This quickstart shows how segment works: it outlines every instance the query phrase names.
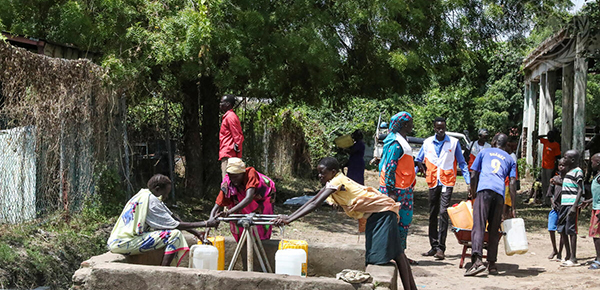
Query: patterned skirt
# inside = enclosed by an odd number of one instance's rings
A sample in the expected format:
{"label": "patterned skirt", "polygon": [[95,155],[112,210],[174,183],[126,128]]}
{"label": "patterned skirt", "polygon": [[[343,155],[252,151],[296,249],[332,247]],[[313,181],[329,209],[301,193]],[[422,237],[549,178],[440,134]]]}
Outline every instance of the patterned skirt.
{"label": "patterned skirt", "polygon": [[165,255],[176,253],[177,256],[173,259],[171,266],[179,266],[181,260],[189,250],[188,245],[183,235],[180,230],[175,229],[173,230],[160,230],[149,232],[144,232],[142,235],[136,236],[130,239],[117,239],[109,241],[108,245],[110,252],[127,255],[135,255],[165,247]]}
{"label": "patterned skirt", "polygon": [[407,242],[408,230],[412,222],[413,218],[413,201],[414,197],[413,190],[412,186],[405,189],[401,189],[397,188],[392,191],[394,192],[389,192],[384,187],[380,187],[380,191],[391,197],[401,204],[399,212],[400,219],[398,223],[400,234],[400,244],[403,250],[405,250],[407,246]]}

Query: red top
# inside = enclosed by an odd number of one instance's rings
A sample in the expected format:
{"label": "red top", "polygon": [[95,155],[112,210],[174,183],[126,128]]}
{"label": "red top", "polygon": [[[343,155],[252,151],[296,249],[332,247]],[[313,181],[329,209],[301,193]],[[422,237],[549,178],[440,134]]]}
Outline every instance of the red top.
{"label": "red top", "polygon": [[547,169],[554,169],[555,167],[555,163],[556,157],[561,155],[560,143],[556,142],[551,142],[547,139],[545,138],[541,138],[539,142],[543,144],[542,165],[542,168]]}
{"label": "red top", "polygon": [[[256,171],[253,167],[248,167],[245,174],[244,181],[245,185],[244,192],[251,188],[258,188],[260,185],[259,176]],[[216,200],[216,204],[222,207],[229,207],[233,205],[238,204],[242,200],[232,200],[233,196],[229,198],[226,197],[222,188],[218,195]]]}
{"label": "red top", "polygon": [[[244,139],[240,120],[233,110],[229,110],[224,114],[222,118],[222,122],[219,135],[220,144],[219,155],[219,161],[223,158],[235,157],[242,158],[242,146]],[[234,151],[234,144],[238,145],[239,152]]]}

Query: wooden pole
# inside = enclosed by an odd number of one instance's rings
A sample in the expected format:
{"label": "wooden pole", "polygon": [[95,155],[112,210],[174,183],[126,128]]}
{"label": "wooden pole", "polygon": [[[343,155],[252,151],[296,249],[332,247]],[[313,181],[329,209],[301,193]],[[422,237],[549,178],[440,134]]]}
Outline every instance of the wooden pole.
{"label": "wooden pole", "polygon": [[533,132],[536,131],[535,124],[536,109],[537,91],[537,85],[532,82],[529,86],[529,91],[528,114],[529,112],[528,123],[527,150],[526,163],[531,166],[535,165],[534,164],[533,151],[533,144],[537,143],[533,138]]}
{"label": "wooden pole", "polygon": [[267,122],[265,121],[263,126],[264,126],[263,141],[263,145],[264,165],[264,174],[269,174],[269,147],[269,131],[267,126]]}
{"label": "wooden pole", "polygon": [[170,128],[168,108],[168,103],[165,99],[164,104],[164,120],[166,131],[166,143],[168,154],[169,173],[169,177],[172,183],[171,190],[171,200],[175,202],[175,187],[174,172],[173,167],[174,169],[173,162],[174,154],[172,149],[171,142]]}
{"label": "wooden pole", "polygon": [[572,147],[573,135],[573,101],[574,79],[574,63],[570,63],[563,67],[562,86],[562,129],[561,152],[565,152]]}
{"label": "wooden pole", "polygon": [[[547,91],[547,72],[540,75],[539,90],[539,103],[538,126],[538,130],[537,128],[538,135],[544,135],[548,133],[549,129],[547,115],[547,110],[548,105],[547,98],[548,100]],[[543,150],[543,146],[540,142],[536,142],[537,146],[537,162],[535,163],[537,167],[540,167],[542,158]]]}
{"label": "wooden pole", "polygon": [[585,108],[587,81],[587,77],[588,63],[586,57],[586,50],[589,34],[589,23],[586,17],[576,17],[575,19],[577,31],[576,46],[576,54],[574,62],[574,85],[573,108],[574,112],[573,117],[573,124],[574,128],[573,133],[573,140],[572,149],[576,150],[583,154],[585,147]]}
{"label": "wooden pole", "polygon": [[130,178],[131,174],[130,169],[130,155],[128,139],[127,126],[127,104],[125,94],[123,94],[121,98],[121,112],[122,116],[123,136],[124,160],[124,165],[123,172],[125,176],[126,183],[127,189],[127,199],[131,198],[131,195],[133,191],[133,187]]}
{"label": "wooden pole", "polygon": [[521,137],[521,151],[520,156],[521,158],[525,158],[527,153],[527,148],[528,138],[527,140],[528,132],[528,120],[529,114],[528,110],[529,94],[529,83],[526,83],[524,87],[523,114],[522,124]]}
{"label": "wooden pole", "polygon": [[65,128],[65,117],[63,117],[61,121],[60,128],[60,148],[59,159],[60,181],[60,188],[61,200],[67,221],[68,223],[69,209],[68,186],[66,171],[66,160]]}

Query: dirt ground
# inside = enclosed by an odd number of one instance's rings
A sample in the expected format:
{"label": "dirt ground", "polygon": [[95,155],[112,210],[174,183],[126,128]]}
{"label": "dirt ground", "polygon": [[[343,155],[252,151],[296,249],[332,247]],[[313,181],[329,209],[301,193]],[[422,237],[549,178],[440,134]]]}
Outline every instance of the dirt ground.
{"label": "dirt ground", "polygon": [[[421,253],[426,252],[430,248],[427,236],[427,193],[424,178],[419,178],[415,192],[415,200],[414,219],[408,239],[407,256],[418,261],[419,265],[411,267],[419,289],[600,289],[600,271],[587,270],[588,265],[594,258],[595,254],[592,239],[587,236],[590,214],[588,209],[580,215],[577,255],[582,266],[570,268],[560,267],[560,263],[551,261],[547,258],[551,251],[551,245],[546,227],[548,207],[522,205],[520,197],[516,215],[525,219],[529,249],[528,253],[522,255],[506,256],[504,252],[504,243],[500,241],[498,260],[499,276],[486,275],[475,277],[464,277],[464,269],[458,268],[462,249],[452,232],[448,233],[447,242],[446,259],[438,262],[431,257],[422,257]],[[285,239],[303,239],[309,242],[321,242],[347,244],[356,243],[364,243],[364,235],[357,234],[357,222],[349,218],[341,211],[337,211],[328,207],[323,207],[317,211],[290,225],[285,229]],[[453,196],[452,205],[466,198],[466,186],[461,178],[457,183]],[[377,177],[375,172],[366,172],[366,182],[368,186],[377,186]],[[293,209],[277,207],[276,213],[289,212]],[[273,238],[281,238],[279,230],[275,228]],[[465,263],[470,262],[470,258],[467,258]],[[524,188],[528,183],[524,182]]]}

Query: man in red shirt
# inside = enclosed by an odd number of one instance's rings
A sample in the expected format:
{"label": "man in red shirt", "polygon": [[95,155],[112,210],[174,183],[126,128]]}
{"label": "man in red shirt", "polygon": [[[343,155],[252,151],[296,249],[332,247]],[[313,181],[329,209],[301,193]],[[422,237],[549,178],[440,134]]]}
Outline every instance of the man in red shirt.
{"label": "man in red shirt", "polygon": [[220,111],[224,114],[222,118],[222,122],[219,135],[220,144],[219,155],[219,159],[221,162],[222,178],[225,177],[229,157],[233,157],[242,158],[242,147],[244,139],[240,120],[233,110],[236,100],[234,95],[224,95],[220,102]]}
{"label": "man in red shirt", "polygon": [[[541,174],[542,192],[543,194],[547,192],[550,181],[554,175],[556,167],[556,161],[561,157],[561,152],[560,143],[556,142],[557,133],[552,130],[545,135],[537,136],[533,136],[538,138],[543,146],[542,161],[541,168]],[[544,199],[544,203],[549,203],[549,200]]]}

